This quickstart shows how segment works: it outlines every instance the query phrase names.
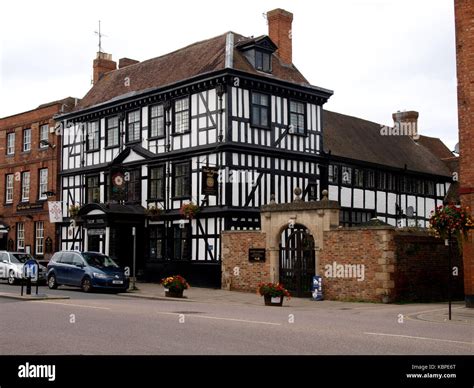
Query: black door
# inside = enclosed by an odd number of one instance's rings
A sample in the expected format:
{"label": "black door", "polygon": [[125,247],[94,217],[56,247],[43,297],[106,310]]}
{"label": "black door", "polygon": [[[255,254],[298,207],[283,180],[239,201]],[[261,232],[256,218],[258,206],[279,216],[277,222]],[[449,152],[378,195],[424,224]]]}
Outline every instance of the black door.
{"label": "black door", "polygon": [[282,234],[282,241],[280,245],[280,265],[279,269],[280,277],[280,281],[290,292],[293,296],[300,297],[311,297],[312,278],[315,274],[315,261],[314,238],[303,225],[296,224],[293,228],[286,229]]}

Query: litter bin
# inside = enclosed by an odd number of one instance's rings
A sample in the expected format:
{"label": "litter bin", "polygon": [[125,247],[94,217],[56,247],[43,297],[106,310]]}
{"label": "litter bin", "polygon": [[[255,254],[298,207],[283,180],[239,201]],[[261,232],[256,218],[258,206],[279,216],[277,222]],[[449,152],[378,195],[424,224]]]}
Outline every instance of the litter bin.
{"label": "litter bin", "polygon": [[323,300],[322,283],[322,277],[320,276],[313,276],[312,289],[312,299],[316,301],[321,301]]}

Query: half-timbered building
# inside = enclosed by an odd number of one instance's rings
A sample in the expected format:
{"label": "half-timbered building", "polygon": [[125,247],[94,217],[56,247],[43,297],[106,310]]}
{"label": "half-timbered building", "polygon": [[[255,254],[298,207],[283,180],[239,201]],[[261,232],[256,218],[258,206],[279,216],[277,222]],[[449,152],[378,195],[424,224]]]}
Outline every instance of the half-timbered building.
{"label": "half-timbered building", "polygon": [[[259,208],[273,199],[279,203],[292,201],[294,188],[301,187],[304,200],[318,200],[322,189],[328,188],[332,198],[341,201],[345,224],[377,216],[390,223],[396,223],[400,212],[410,205],[416,205],[417,216],[424,223],[431,208],[443,198],[449,174],[435,157],[410,139],[389,137],[372,147],[387,147],[391,150],[367,152],[371,145],[363,137],[377,141],[373,124],[324,111],[323,106],[332,94],[330,90],[311,85],[292,63],[291,48],[291,13],[278,9],[268,13],[269,36],[247,37],[231,32],[194,44],[166,55],[142,62],[121,58],[118,68],[109,54],[99,52],[94,62],[94,85],[73,112],[61,116],[63,135],[60,179],[65,221],[60,232],[62,249],[85,249],[102,251],[114,257],[122,265],[129,265],[136,254],[138,274],[150,277],[178,271],[198,283],[217,284],[220,280],[220,234],[222,230],[259,228]],[[401,186],[411,176],[422,177],[423,190],[415,195]],[[199,206],[199,212],[191,219],[184,218],[180,209],[190,201]],[[72,206],[79,207],[80,222],[70,222]],[[133,231],[136,236],[136,248],[133,252]],[[390,148],[399,141],[404,142],[396,149]],[[347,178],[346,169],[351,169],[349,182]],[[365,148],[356,150],[358,143]]]}

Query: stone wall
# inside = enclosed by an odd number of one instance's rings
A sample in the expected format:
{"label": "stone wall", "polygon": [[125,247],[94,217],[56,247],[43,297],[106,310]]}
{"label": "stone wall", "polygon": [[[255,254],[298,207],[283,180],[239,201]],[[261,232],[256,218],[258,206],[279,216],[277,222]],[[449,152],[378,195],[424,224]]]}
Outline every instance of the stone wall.
{"label": "stone wall", "polygon": [[249,262],[249,248],[265,248],[266,234],[259,231],[224,231],[221,233],[222,255],[222,288],[229,290],[256,292],[258,284],[263,281],[270,281],[270,261],[267,253],[265,262]]}

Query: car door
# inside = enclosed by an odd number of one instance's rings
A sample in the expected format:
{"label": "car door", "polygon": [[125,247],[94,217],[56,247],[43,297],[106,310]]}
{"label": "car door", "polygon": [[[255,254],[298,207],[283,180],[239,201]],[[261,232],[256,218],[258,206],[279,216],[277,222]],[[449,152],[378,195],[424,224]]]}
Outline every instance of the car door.
{"label": "car door", "polygon": [[72,253],[72,262],[70,266],[69,273],[69,280],[71,285],[80,286],[83,277],[85,272],[85,265],[84,261],[81,256],[77,253]]}
{"label": "car door", "polygon": [[71,265],[73,260],[72,253],[68,252],[63,252],[61,256],[60,262],[57,268],[57,280],[58,284],[69,284],[69,273]]}

